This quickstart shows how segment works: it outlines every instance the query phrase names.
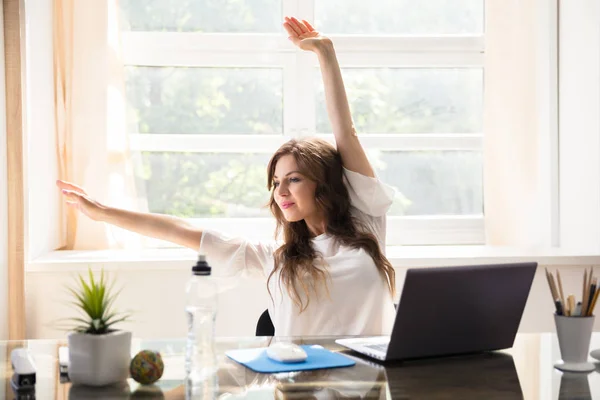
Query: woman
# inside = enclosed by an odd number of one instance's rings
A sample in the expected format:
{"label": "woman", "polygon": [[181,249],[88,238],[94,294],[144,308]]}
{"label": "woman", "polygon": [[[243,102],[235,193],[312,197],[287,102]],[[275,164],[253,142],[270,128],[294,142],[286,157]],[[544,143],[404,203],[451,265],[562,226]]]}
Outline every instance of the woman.
{"label": "woman", "polygon": [[393,191],[377,179],[356,134],[352,120],[340,70],[331,40],[319,34],[308,22],[286,17],[283,24],[292,42],[301,49],[314,52],[318,56],[324,83],[328,114],[333,128],[337,150],[325,141],[317,139],[290,140],[273,155],[268,167],[268,187],[271,192],[270,207],[277,221],[277,230],[283,232],[283,245],[258,243],[242,238],[231,238],[214,231],[199,229],[178,218],[156,214],[132,212],[103,206],[92,199],[78,186],[62,181],[57,182],[68,202],[92,219],[109,223],[141,234],[186,246],[206,255],[210,263],[216,268],[228,267],[235,271],[259,271],[266,279],[270,297],[269,312],[278,336],[337,335],[390,335],[394,317],[393,297],[395,293],[395,277],[393,268],[382,252],[385,247],[385,214],[393,200]]}

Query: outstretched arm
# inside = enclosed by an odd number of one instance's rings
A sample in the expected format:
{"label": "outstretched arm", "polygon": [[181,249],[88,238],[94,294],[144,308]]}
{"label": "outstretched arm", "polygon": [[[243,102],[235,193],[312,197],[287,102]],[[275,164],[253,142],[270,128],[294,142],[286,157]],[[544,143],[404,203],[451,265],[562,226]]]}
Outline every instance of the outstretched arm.
{"label": "outstretched arm", "polygon": [[358,138],[352,119],[343,80],[333,44],[331,40],[319,34],[308,22],[286,17],[284,25],[291,41],[302,49],[314,52],[318,56],[324,85],[327,110],[332,127],[338,151],[341,155],[344,167],[350,170],[370,177],[374,177],[373,169]]}
{"label": "outstretched arm", "polygon": [[58,180],[57,185],[61,190],[66,199],[68,205],[76,208],[91,219],[104,222],[136,233],[181,245],[198,251],[203,231],[182,219],[167,215],[137,212],[104,206],[88,196],[84,189],[72,183]]}
{"label": "outstretched arm", "polygon": [[189,223],[184,219],[162,214],[136,212],[117,208],[108,207],[96,201],[87,194],[82,187],[58,179],[57,184],[65,198],[68,205],[77,209],[92,220],[103,222],[137,233],[181,245],[196,251],[200,251],[221,267],[230,267],[232,272],[241,272],[242,270],[255,271],[261,274],[272,262],[273,247],[268,243],[262,243],[258,241],[250,241],[240,237],[230,237],[218,232],[210,232],[197,227]]}

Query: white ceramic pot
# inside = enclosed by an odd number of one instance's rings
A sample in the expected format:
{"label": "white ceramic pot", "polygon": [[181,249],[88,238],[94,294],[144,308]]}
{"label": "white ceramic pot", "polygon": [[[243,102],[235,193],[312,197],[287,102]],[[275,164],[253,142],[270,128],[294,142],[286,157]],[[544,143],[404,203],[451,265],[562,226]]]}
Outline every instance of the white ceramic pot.
{"label": "white ceramic pot", "polygon": [[69,378],[73,384],[80,384],[92,386],[103,386],[125,381],[129,376],[129,367],[131,359],[131,332],[119,330],[107,334],[97,335],[73,332],[68,335],[69,360],[68,371]]}

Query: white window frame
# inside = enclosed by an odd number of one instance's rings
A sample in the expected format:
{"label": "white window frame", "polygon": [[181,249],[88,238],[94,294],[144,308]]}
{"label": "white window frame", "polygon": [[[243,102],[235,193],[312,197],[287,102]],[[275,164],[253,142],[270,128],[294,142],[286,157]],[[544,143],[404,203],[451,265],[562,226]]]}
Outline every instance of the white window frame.
{"label": "white window frame", "polygon": [[[314,87],[314,68],[318,66],[316,57],[310,53],[294,48],[283,34],[220,34],[165,32],[123,32],[123,55],[125,65],[132,66],[242,67],[270,67],[283,69],[283,135],[220,135],[130,134],[130,144],[133,151],[240,152],[274,152],[281,143],[293,137],[317,135],[333,141],[332,135],[315,132],[316,121]],[[376,67],[471,67],[484,68],[484,35],[458,35],[431,37],[331,35],[341,67]],[[387,241],[389,245],[456,245],[485,243],[483,214],[466,216],[440,216],[388,217]],[[384,148],[388,150],[458,150],[483,151],[483,133],[470,134],[371,134],[360,136],[365,148]],[[274,224],[273,220],[254,218],[203,218],[191,220],[206,228],[249,235],[266,239],[272,237]],[[302,7],[300,15],[311,17],[313,1],[283,0],[284,15],[295,14]]]}

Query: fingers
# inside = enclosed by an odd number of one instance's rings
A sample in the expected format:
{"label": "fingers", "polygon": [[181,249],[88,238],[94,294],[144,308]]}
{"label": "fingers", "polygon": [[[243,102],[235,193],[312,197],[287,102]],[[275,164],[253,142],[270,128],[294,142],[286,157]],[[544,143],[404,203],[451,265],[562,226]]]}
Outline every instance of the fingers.
{"label": "fingers", "polygon": [[67,203],[78,203],[81,197],[80,193],[76,191],[66,189],[62,189],[61,191],[64,196],[66,197],[67,201]]}
{"label": "fingers", "polygon": [[297,27],[300,30],[301,34],[307,33],[309,31],[307,27],[304,24],[294,17],[291,17],[290,19],[293,23],[293,25]]}
{"label": "fingers", "polygon": [[304,39],[317,37],[320,35],[309,22],[304,19],[301,21],[294,17],[287,17],[286,15],[283,25],[285,29],[288,34],[288,38],[296,45],[301,46],[300,44]]}
{"label": "fingers", "polygon": [[301,35],[302,31],[290,20],[286,18],[286,22],[284,22],[284,26],[286,30],[291,37],[296,37]]}
{"label": "fingers", "polygon": [[310,32],[316,31],[315,30],[315,28],[307,21],[303,19],[302,21],[308,30]]}
{"label": "fingers", "polygon": [[67,190],[76,191],[82,193],[86,193],[84,189],[74,184],[65,181],[59,180],[57,180],[56,183],[59,188]]}
{"label": "fingers", "polygon": [[290,38],[296,38],[299,36],[298,34],[293,28],[289,22],[284,22],[284,24],[283,25],[286,30],[287,33]]}

